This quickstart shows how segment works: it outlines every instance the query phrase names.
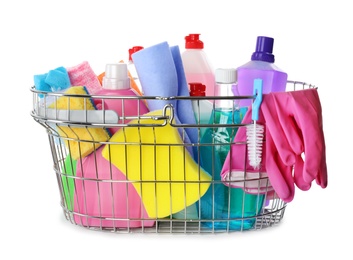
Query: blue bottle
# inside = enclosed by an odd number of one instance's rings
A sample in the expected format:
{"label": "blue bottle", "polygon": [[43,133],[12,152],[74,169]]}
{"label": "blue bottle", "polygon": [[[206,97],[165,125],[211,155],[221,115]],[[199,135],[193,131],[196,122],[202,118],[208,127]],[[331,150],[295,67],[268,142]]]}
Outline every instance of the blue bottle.
{"label": "blue bottle", "polygon": [[[231,143],[237,131],[237,127],[223,127],[215,126],[207,129],[201,140],[202,145],[200,147],[201,166],[212,176],[213,182],[209,189],[199,202],[200,217],[203,225],[212,229],[244,230],[252,228],[255,222],[255,218],[251,218],[257,214],[263,203],[263,197],[245,193],[241,188],[233,188],[225,186],[221,181],[220,173],[224,162],[229,152]],[[247,110],[246,107],[241,108],[234,103],[233,99],[217,99],[209,122],[210,125],[227,124],[240,124]],[[216,69],[215,74],[215,96],[234,96],[232,89],[236,86],[236,69]]]}

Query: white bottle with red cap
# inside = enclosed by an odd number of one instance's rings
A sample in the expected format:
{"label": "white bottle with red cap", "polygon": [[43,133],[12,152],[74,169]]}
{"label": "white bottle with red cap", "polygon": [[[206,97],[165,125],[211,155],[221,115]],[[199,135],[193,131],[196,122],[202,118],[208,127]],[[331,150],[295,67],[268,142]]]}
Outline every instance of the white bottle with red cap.
{"label": "white bottle with red cap", "polygon": [[[213,109],[213,105],[209,100],[203,99],[202,98],[203,97],[205,96],[206,88],[207,87],[203,84],[198,82],[193,82],[189,83],[190,92],[190,96],[193,97],[192,101],[192,105],[195,118],[196,122],[196,124],[209,124],[210,118],[212,114]],[[200,127],[200,133],[199,138],[201,139],[205,132],[207,128],[205,127]],[[202,97],[198,100],[197,97]]]}
{"label": "white bottle with red cap", "polygon": [[206,96],[214,96],[214,88],[215,82],[214,71],[212,66],[204,50],[204,44],[199,38],[200,34],[190,34],[185,37],[185,49],[181,55],[183,63],[186,79],[189,84],[193,82],[198,82],[204,84],[206,87]]}

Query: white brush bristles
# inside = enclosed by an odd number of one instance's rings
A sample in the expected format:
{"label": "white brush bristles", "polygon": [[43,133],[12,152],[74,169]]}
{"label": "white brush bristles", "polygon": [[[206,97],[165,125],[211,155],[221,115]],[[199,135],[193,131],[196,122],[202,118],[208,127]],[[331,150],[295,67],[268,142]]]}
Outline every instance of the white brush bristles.
{"label": "white brush bristles", "polygon": [[246,128],[247,141],[248,155],[249,163],[254,169],[258,169],[260,166],[262,159],[263,137],[264,139],[264,126],[262,125],[256,124],[256,120],[252,125],[247,125]]}

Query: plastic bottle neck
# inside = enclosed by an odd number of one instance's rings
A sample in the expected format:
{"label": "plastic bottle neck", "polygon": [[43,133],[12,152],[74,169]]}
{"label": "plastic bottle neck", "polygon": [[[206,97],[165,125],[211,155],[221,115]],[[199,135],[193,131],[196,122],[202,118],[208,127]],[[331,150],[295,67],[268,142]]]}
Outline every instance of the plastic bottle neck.
{"label": "plastic bottle neck", "polygon": [[128,77],[127,64],[123,63],[118,63],[114,64],[108,64],[106,65],[105,76],[103,77],[102,86],[103,89],[117,90],[126,89],[130,89],[130,78]]}

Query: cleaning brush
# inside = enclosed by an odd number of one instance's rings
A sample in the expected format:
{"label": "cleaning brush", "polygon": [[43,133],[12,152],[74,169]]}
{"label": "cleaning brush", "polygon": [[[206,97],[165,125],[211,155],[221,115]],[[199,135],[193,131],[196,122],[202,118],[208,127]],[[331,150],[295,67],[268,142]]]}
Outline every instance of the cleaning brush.
{"label": "cleaning brush", "polygon": [[262,100],[262,79],[254,79],[254,87],[253,92],[254,96],[256,96],[254,101],[252,105],[252,117],[253,123],[246,126],[247,145],[248,153],[249,164],[255,169],[259,169],[262,159],[262,149],[264,134],[264,126],[257,123],[259,116],[259,110]]}

